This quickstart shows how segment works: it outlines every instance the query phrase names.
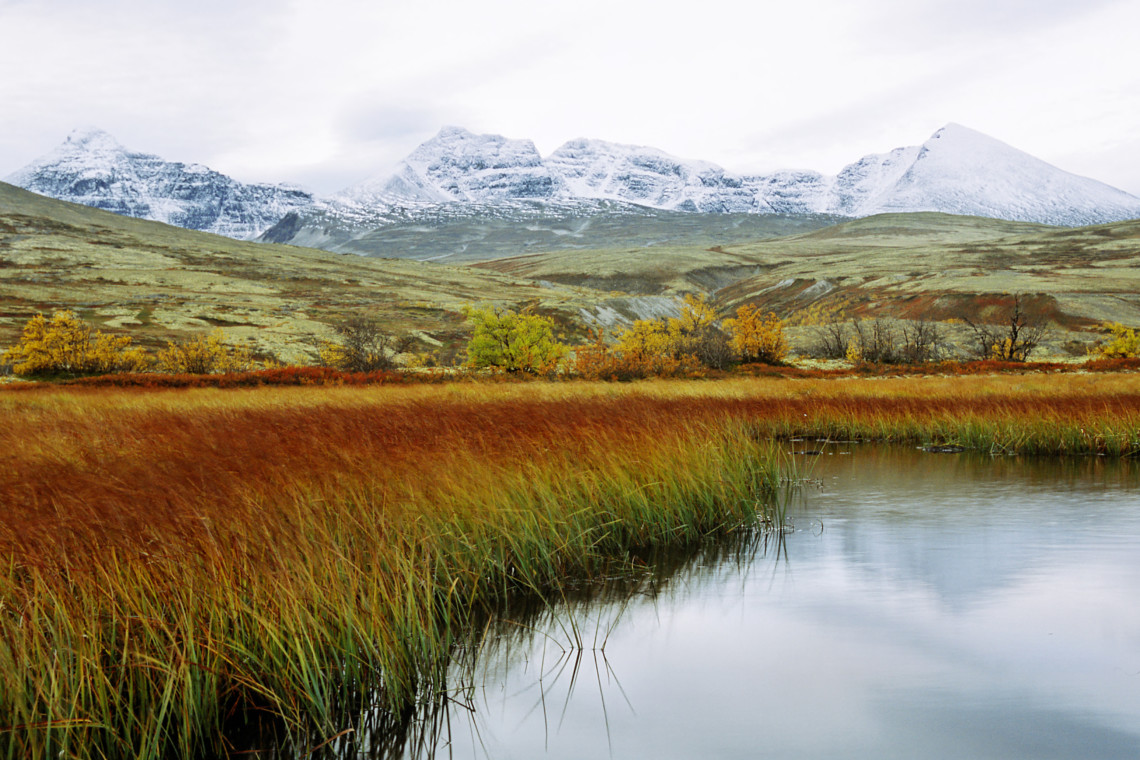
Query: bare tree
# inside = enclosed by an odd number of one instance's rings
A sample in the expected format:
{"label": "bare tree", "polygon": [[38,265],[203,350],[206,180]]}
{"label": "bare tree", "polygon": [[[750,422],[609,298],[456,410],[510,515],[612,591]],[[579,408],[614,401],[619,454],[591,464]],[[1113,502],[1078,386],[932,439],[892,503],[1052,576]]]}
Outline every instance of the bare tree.
{"label": "bare tree", "polygon": [[1027,361],[1031,353],[1047,336],[1048,330],[1044,323],[1031,321],[1024,311],[1020,294],[1014,294],[1013,307],[1006,325],[978,325],[967,319],[966,321],[973,331],[974,337],[974,354],[976,358],[1020,362]]}
{"label": "bare tree", "polygon": [[815,326],[815,344],[812,348],[812,354],[820,358],[829,359],[841,359],[846,357],[848,348],[849,337],[846,323],[836,320]]}
{"label": "bare tree", "polygon": [[900,359],[897,343],[898,339],[896,327],[890,320],[876,318],[872,320],[852,320],[854,348],[860,361],[879,364],[891,364],[898,363]]}
{"label": "bare tree", "polygon": [[339,369],[352,372],[364,372],[392,369],[395,365],[395,355],[406,350],[411,341],[409,337],[397,338],[382,329],[378,321],[370,315],[359,314],[347,317],[331,325],[338,336],[338,342],[325,344],[320,348],[322,361]]}
{"label": "bare tree", "polygon": [[941,330],[936,323],[923,320],[919,320],[908,324],[904,324],[901,331],[903,342],[900,353],[900,362],[908,364],[917,364],[937,361],[941,360],[945,352],[945,339]]}

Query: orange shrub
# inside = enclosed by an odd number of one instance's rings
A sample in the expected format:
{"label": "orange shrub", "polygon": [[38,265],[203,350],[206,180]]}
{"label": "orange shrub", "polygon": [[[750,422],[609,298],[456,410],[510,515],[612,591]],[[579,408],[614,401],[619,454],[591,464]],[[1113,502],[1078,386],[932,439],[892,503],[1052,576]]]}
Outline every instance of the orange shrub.
{"label": "orange shrub", "polygon": [[626,381],[651,377],[696,377],[703,376],[705,368],[694,356],[686,354],[676,357],[668,353],[644,349],[644,339],[653,340],[652,325],[665,324],[639,320],[634,326],[643,325],[643,329],[632,329],[622,333],[623,340],[615,347],[607,346],[604,340],[604,330],[594,331],[594,342],[576,349],[572,370],[575,375],[587,380]]}

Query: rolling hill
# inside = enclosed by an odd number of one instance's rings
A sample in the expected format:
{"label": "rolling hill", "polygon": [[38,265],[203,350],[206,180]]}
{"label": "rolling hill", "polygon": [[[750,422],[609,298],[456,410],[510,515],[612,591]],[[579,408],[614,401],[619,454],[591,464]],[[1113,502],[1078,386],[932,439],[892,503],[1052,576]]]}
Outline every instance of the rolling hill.
{"label": "rolling hill", "polygon": [[[701,243],[589,247],[595,238],[583,228],[580,249],[553,250],[459,266],[402,259],[382,259],[275,244],[239,241],[61,202],[0,183],[0,345],[11,344],[30,315],[69,307],[104,329],[126,333],[149,346],[222,326],[230,337],[291,362],[310,359],[316,339],[331,336],[330,323],[359,310],[375,314],[394,332],[418,337],[418,350],[454,350],[465,342],[462,306],[483,303],[534,309],[554,317],[569,340],[583,336],[588,325],[620,326],[634,319],[675,315],[683,293],[707,293],[725,317],[746,302],[772,309],[794,325],[819,308],[843,316],[885,316],[946,321],[1003,321],[1014,293],[1020,293],[1034,318],[1054,326],[1053,350],[1095,337],[1090,331],[1106,320],[1140,326],[1140,220],[1071,229],[938,213],[883,214],[776,238],[745,240],[737,229],[703,226],[695,234]],[[664,217],[655,218],[663,233],[683,241]],[[434,252],[425,232],[423,253]]]}
{"label": "rolling hill", "polygon": [[286,360],[302,360],[311,355],[315,339],[331,336],[329,323],[358,309],[377,314],[393,331],[420,336],[420,350],[455,340],[462,332],[461,307],[466,304],[491,303],[509,305],[533,304],[567,324],[601,299],[597,292],[524,280],[492,272],[407,261],[369,258],[287,246],[238,241],[50,199],[0,182],[0,347],[12,344],[26,320],[37,313],[71,308],[103,329],[129,334],[150,347],[213,327],[223,327],[228,336]]}
{"label": "rolling hill", "polygon": [[479,263],[476,268],[563,284],[665,297],[696,290],[715,293],[719,309],[726,315],[743,303],[757,303],[793,320],[812,306],[842,307],[843,313],[943,320],[999,320],[1013,293],[1031,294],[1037,316],[1066,328],[1086,329],[1108,320],[1140,325],[1140,220],[1071,229],[937,213],[875,215],[806,233],[769,240],[709,247],[677,246],[652,250],[617,248],[524,256]]}

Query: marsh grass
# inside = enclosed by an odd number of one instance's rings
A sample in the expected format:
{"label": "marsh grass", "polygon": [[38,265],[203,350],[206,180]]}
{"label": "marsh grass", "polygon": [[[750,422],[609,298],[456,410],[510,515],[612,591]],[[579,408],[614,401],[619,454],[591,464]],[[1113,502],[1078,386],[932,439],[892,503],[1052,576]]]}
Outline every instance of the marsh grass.
{"label": "marsh grass", "polygon": [[234,750],[226,738],[267,718],[314,746],[354,728],[361,712],[381,706],[396,724],[415,700],[447,689],[446,664],[487,610],[512,599],[561,600],[576,580],[621,575],[642,567],[655,548],[698,545],[708,534],[782,527],[780,490],[800,477],[778,440],[803,436],[955,444],[997,453],[1133,455],[1140,451],[1140,394],[1134,374],[811,380],[762,378],[714,382],[654,382],[639,384],[454,384],[378,387],[143,390],[47,388],[0,394],[0,499],[5,506],[0,524],[0,758],[213,756]]}
{"label": "marsh grass", "polygon": [[0,571],[0,715],[4,715],[0,744],[5,757],[190,757],[226,753],[225,733],[268,714],[302,735],[337,736],[377,697],[394,714],[435,682],[476,613],[514,594],[555,596],[564,580],[629,570],[646,547],[692,543],[708,533],[755,524],[779,478],[771,447],[748,439],[742,427],[716,414],[690,419],[674,414],[660,426],[650,401],[623,406],[616,401],[471,398],[472,393],[411,393],[391,400],[364,393],[328,403],[314,395],[249,392],[242,399],[198,392],[177,399],[104,392],[83,399],[25,395],[5,435],[18,455],[3,471],[5,565]]}

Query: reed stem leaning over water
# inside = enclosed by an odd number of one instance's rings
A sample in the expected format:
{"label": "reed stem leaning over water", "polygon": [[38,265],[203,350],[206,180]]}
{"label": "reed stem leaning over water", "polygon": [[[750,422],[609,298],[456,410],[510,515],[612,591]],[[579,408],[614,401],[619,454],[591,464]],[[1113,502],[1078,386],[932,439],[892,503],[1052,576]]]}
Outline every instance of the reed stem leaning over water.
{"label": "reed stem leaning over water", "polygon": [[392,707],[408,702],[438,673],[475,613],[515,593],[557,593],[558,582],[633,563],[642,548],[697,540],[701,535],[761,521],[780,483],[779,438],[806,435],[943,443],[1004,452],[1134,454],[1140,450],[1140,392],[1134,375],[813,380],[762,379],[610,385],[595,384],[453,385],[389,388],[277,388],[224,391],[41,390],[0,393],[0,502],[0,547],[0,757],[193,757],[225,752],[224,731],[261,712],[329,737],[345,729],[355,710],[378,694]]}

